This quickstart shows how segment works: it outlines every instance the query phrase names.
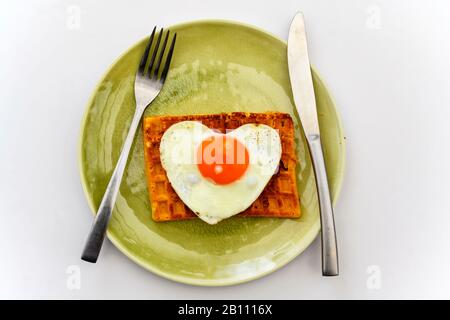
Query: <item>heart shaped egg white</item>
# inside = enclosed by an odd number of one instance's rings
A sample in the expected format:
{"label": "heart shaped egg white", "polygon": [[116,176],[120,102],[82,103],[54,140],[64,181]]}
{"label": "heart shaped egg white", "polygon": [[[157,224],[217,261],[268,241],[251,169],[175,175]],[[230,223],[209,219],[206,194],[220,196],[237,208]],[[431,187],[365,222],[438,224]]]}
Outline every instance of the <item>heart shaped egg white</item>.
{"label": "heart shaped egg white", "polygon": [[281,144],[278,132],[269,126],[260,124],[247,124],[227,133],[227,137],[235,138],[247,149],[249,157],[249,164],[245,171],[239,179],[227,184],[217,184],[212,180],[203,176],[199,169],[197,156],[198,150],[204,140],[211,137],[219,137],[224,135],[212,130],[199,122],[191,121],[185,121],[174,124],[167,129],[162,137],[160,145],[160,155],[162,165],[174,190],[185,204],[205,222],[213,224],[244,211],[259,197],[272,176],[276,173],[281,156]]}

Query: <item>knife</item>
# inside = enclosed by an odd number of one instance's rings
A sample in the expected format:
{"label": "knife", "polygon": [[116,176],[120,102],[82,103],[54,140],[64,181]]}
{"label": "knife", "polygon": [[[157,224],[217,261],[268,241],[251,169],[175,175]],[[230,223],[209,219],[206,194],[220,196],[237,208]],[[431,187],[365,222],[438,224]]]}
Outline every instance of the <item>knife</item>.
{"label": "knife", "polygon": [[305,134],[313,164],[319,201],[321,226],[322,254],[322,274],[325,276],[335,276],[339,274],[337,244],[332,204],[328,185],[326,169],[322,148],[313,83],[307,48],[307,41],[304,18],[302,12],[298,12],[294,17],[290,26],[287,49],[288,66],[290,79],[294,101]]}

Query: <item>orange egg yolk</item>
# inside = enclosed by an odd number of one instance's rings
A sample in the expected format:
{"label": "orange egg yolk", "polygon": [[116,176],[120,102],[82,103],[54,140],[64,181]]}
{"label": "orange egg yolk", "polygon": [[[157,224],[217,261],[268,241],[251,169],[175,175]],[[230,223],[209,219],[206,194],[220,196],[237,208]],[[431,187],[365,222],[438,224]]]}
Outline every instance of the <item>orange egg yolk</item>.
{"label": "orange egg yolk", "polygon": [[225,185],[240,179],[247,169],[249,164],[249,154],[247,148],[239,141],[236,138],[225,135],[218,135],[209,137],[202,141],[197,153],[197,165],[202,176],[213,180],[216,184]]}

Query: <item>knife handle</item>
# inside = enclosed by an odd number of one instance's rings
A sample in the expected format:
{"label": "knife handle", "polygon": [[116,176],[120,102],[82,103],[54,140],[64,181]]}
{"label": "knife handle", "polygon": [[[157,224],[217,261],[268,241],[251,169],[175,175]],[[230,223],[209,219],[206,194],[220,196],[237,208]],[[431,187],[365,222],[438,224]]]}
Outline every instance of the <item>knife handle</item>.
{"label": "knife handle", "polygon": [[326,169],[321,142],[320,135],[316,134],[307,136],[308,143],[312,159],[316,180],[319,201],[321,225],[322,257],[322,272],[323,276],[337,276],[339,272],[337,244],[334,217],[331,199],[328,184]]}

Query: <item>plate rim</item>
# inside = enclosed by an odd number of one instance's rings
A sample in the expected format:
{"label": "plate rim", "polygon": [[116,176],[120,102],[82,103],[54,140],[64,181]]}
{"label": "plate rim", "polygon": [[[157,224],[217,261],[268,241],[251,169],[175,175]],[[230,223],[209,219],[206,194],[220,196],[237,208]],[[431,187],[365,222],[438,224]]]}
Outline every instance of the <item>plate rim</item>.
{"label": "plate rim", "polygon": [[[133,262],[148,271],[163,278],[176,282],[195,286],[216,287],[237,285],[259,279],[282,268],[300,255],[305,249],[309,247],[318,235],[321,228],[319,219],[311,228],[307,234],[296,248],[295,252],[284,260],[277,263],[273,268],[244,279],[197,279],[175,275],[169,272],[165,272],[144,261],[139,257],[129,252],[108,229],[106,234],[108,238],[117,249]],[[78,168],[83,192],[86,199],[92,215],[95,216],[96,212],[94,204],[87,189],[87,179],[84,168],[82,155],[83,143],[88,112],[98,90],[101,84],[117,63],[125,56],[148,37],[146,36],[140,40],[136,41],[116,58],[111,63],[98,80],[88,100],[84,109],[78,136],[78,148],[77,146]],[[311,65],[317,79],[323,86],[326,90],[332,104],[341,138],[341,142],[342,150],[339,161],[341,165],[336,174],[337,185],[332,201],[334,207],[341,193],[346,165],[346,147],[345,134],[341,117],[337,109],[334,97],[320,74],[315,67]],[[197,19],[171,25],[167,29],[185,27],[193,25],[206,23],[230,25],[247,28],[262,33],[276,41],[287,47],[287,42],[278,36],[259,27],[247,23],[224,19]]]}

